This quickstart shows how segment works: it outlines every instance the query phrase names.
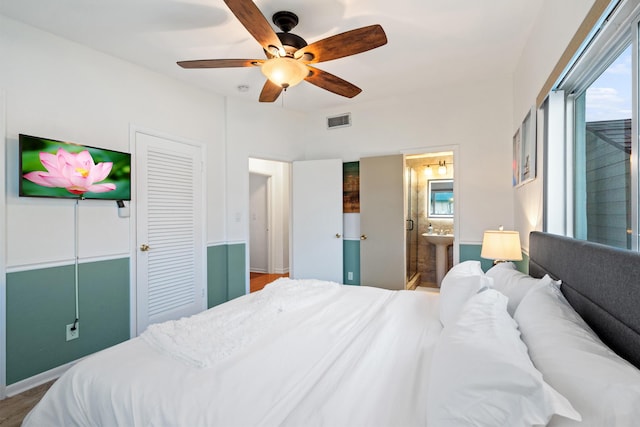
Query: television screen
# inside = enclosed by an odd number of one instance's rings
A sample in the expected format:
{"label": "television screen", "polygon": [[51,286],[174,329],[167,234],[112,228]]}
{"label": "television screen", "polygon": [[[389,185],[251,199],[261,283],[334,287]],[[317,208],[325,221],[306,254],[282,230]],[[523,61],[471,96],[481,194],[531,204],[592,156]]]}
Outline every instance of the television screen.
{"label": "television screen", "polygon": [[45,197],[83,199],[131,200],[131,154],[21,134],[19,138],[20,166],[19,195],[30,197]]}

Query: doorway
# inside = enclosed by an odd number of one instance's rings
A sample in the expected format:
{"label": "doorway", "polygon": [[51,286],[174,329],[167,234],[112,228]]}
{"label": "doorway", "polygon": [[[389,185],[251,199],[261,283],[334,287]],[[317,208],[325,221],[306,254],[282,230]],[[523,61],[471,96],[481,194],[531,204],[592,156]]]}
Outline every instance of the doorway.
{"label": "doorway", "polygon": [[[423,234],[434,234],[455,235],[455,212],[454,171],[454,151],[441,151],[436,152],[406,155],[405,163],[406,225],[406,248],[408,289],[416,286],[439,287],[438,278],[438,264],[444,264],[445,272],[453,265],[456,241],[445,249],[445,260],[438,260],[436,246],[428,242]],[[452,189],[446,192],[430,193],[432,188],[436,188],[442,183],[447,183]]]}
{"label": "doorway", "polygon": [[250,193],[250,273],[269,273],[269,257],[270,253],[269,248],[269,222],[270,217],[269,206],[269,202],[270,198],[269,189],[271,177],[256,173],[250,173],[249,189]]}
{"label": "doorway", "polygon": [[258,290],[267,284],[265,280],[271,281],[289,274],[289,257],[290,187],[290,163],[286,162],[253,158],[249,158],[249,251],[250,292]]}

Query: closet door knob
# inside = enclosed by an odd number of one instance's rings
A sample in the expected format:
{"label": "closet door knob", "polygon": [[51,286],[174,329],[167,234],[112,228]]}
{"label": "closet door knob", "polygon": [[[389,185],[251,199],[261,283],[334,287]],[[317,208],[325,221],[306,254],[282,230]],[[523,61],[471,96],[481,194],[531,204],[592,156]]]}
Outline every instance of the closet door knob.
{"label": "closet door knob", "polygon": [[337,238],[341,238],[342,237],[340,233],[336,233],[335,237]]}
{"label": "closet door knob", "polygon": [[367,239],[367,235],[363,234],[360,236],[361,241],[362,240],[366,240]]}
{"label": "closet door knob", "polygon": [[150,247],[148,244],[142,244],[140,247],[140,251],[144,252],[149,251]]}

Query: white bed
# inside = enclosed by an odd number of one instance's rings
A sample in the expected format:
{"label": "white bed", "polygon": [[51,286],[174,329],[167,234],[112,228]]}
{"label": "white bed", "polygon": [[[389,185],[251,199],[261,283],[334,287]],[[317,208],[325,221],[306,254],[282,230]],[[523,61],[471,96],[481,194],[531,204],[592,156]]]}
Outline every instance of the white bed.
{"label": "white bed", "polygon": [[[280,279],[259,292],[244,296],[189,318],[151,326],[143,335],[84,359],[57,380],[38,405],[26,416],[23,426],[391,426],[478,426],[633,427],[640,421],[640,371],[628,361],[636,357],[634,333],[640,298],[640,255],[535,232],[531,235],[531,267],[536,277],[525,275],[506,263],[482,273],[479,261],[470,261],[454,266],[442,281],[441,292],[395,291],[317,281]],[[588,325],[566,299],[581,301],[574,295],[585,295],[606,320],[592,322],[590,310],[576,309],[589,319]],[[610,340],[606,327],[622,304],[623,328],[616,324]],[[592,262],[605,256],[617,275],[609,277],[603,267]],[[605,325],[602,335],[625,360],[609,348],[593,331]],[[566,289],[556,279],[564,277],[570,281]],[[620,329],[625,335],[619,344],[614,340]],[[592,260],[580,265],[581,258]]]}
{"label": "white bed", "polygon": [[[225,341],[224,349],[214,355],[197,353],[170,355],[169,346],[152,345],[142,336],[103,351],[79,363],[59,379],[25,421],[25,426],[125,426],[129,425],[180,426],[327,425],[425,425],[427,384],[423,379],[428,373],[430,357],[442,327],[438,319],[437,293],[407,291],[395,292],[375,288],[343,286],[332,283],[283,279],[260,292],[242,297],[201,314],[222,330],[211,329],[211,337]],[[202,339],[205,334],[193,331],[192,336]]]}

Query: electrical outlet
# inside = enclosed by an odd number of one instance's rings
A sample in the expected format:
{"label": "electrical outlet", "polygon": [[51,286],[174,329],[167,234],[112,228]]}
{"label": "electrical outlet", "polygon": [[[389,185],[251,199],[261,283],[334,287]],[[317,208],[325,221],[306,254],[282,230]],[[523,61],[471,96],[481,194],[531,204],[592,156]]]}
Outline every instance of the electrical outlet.
{"label": "electrical outlet", "polygon": [[66,341],[70,341],[79,338],[79,322],[75,322],[75,329],[71,329],[74,327],[74,323],[66,325]]}
{"label": "electrical outlet", "polygon": [[353,280],[353,272],[348,272],[347,277],[348,280]]}

